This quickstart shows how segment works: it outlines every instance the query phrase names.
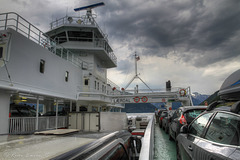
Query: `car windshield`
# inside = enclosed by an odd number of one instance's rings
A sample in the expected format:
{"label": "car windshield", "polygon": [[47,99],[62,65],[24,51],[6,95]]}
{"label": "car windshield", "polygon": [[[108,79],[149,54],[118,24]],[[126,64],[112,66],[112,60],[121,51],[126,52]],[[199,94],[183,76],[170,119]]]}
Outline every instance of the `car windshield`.
{"label": "car windshield", "polygon": [[185,113],[184,115],[188,123],[190,123],[199,115],[206,110],[204,109],[193,109],[195,110],[190,110]]}
{"label": "car windshield", "polygon": [[167,112],[163,112],[161,115],[161,117],[165,117],[169,114]]}

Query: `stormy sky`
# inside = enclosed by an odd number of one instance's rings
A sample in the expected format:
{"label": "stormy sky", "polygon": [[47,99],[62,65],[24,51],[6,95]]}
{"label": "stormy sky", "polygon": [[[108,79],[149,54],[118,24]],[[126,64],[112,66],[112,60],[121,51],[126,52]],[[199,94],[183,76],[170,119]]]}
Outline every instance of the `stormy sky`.
{"label": "stormy sky", "polygon": [[[198,92],[204,94],[211,94],[219,89],[225,78],[240,68],[240,0],[133,0],[104,0],[105,6],[94,9],[94,13],[97,14],[96,20],[104,32],[108,35],[108,39],[118,59],[118,67],[109,70],[108,77],[121,87],[125,87],[126,85],[134,75],[134,54],[137,53],[140,57],[140,61],[138,61],[138,71],[140,77],[153,89],[164,88],[166,81],[171,80],[173,87],[191,87],[192,92]],[[73,9],[78,7],[100,2],[95,0],[43,0],[39,1],[23,0],[1,0],[0,12],[17,12],[40,29],[44,31],[48,31],[50,22],[66,15],[84,15],[85,11],[78,13],[74,13]],[[137,84],[142,88],[146,88],[142,82],[137,80],[129,87],[132,88]]]}

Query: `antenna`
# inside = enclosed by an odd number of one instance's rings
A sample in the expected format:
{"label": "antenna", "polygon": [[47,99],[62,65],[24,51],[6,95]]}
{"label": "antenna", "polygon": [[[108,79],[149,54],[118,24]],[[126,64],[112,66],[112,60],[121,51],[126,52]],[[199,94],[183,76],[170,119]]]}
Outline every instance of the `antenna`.
{"label": "antenna", "polygon": [[91,12],[91,9],[101,6],[106,5],[102,2],[98,3],[86,6],[78,8],[75,8],[74,10],[75,12],[83,10],[86,10]]}
{"label": "antenna", "polygon": [[151,88],[140,78],[138,73],[137,72],[137,61],[141,60],[140,59],[140,58],[136,53],[136,51],[134,57],[135,55],[135,75],[131,80],[126,86],[124,89],[126,90],[128,86],[132,83],[134,79],[138,78],[139,79],[144,83],[142,84],[146,84],[144,85],[148,87],[147,88],[153,92]]}
{"label": "antenna", "polygon": [[75,12],[83,10],[87,10],[87,17],[91,23],[93,18],[92,17],[92,9],[97,7],[105,5],[103,2],[99,2],[101,3],[98,3],[86,6],[78,8],[75,8],[74,10]]}

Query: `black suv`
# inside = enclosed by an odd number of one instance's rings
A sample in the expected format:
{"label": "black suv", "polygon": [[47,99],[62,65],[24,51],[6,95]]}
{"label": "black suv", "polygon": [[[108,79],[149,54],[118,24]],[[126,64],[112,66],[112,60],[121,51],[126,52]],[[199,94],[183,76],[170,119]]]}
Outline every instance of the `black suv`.
{"label": "black suv", "polygon": [[184,125],[181,129],[180,133],[177,138],[177,159],[189,160],[193,159],[198,160],[202,159],[207,160],[223,160],[233,159],[237,160],[240,156],[240,101],[235,102],[227,101],[220,102],[215,102],[209,105],[206,111],[200,115],[189,125]]}
{"label": "black suv", "polygon": [[32,107],[28,105],[24,105],[16,104],[12,103],[11,105],[10,103],[10,108],[9,117],[36,117],[36,110]]}
{"label": "black suv", "polygon": [[170,119],[169,128],[169,140],[176,140],[176,138],[180,131],[180,128],[185,124],[189,124],[199,115],[206,110],[207,107],[205,106],[185,106],[183,107],[179,107]]}

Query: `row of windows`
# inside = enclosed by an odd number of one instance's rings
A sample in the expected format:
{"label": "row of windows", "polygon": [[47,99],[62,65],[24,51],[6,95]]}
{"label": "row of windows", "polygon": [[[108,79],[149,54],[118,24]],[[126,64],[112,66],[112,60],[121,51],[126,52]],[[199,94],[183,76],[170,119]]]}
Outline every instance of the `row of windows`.
{"label": "row of windows", "polygon": [[56,35],[51,37],[53,39],[60,44],[61,43],[67,42],[67,36],[70,42],[71,41],[83,41],[92,42],[93,36],[93,32],[76,31],[75,31],[69,31],[65,32],[62,32]]}
{"label": "row of windows", "polygon": [[[100,90],[100,83],[96,81],[94,81],[94,89],[96,90]],[[89,79],[85,79],[84,81],[84,85],[87,86],[89,85]],[[106,86],[104,85],[102,85],[102,92],[105,92],[106,90]]]}
{"label": "row of windows", "polygon": [[[45,60],[41,59],[40,62],[40,73],[42,73],[43,74],[45,70]],[[65,82],[68,82],[69,80],[69,73],[67,70],[65,73]]]}

